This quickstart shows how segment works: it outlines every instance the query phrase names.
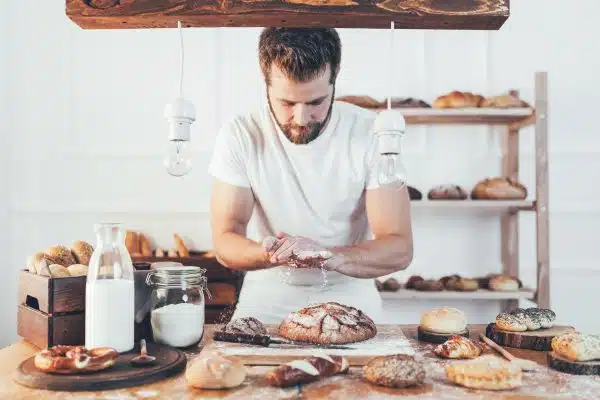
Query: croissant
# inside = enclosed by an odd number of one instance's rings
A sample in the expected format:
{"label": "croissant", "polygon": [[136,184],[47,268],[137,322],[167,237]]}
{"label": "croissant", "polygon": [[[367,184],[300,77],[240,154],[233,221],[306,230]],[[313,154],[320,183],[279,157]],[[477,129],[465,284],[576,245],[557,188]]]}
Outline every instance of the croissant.
{"label": "croissant", "polygon": [[485,347],[484,345],[461,336],[456,335],[452,335],[447,341],[437,346],[433,351],[437,356],[441,357],[454,359],[469,358],[475,358],[481,355]]}
{"label": "croissant", "polygon": [[484,101],[484,97],[480,95],[469,92],[452,91],[452,92],[442,95],[436,98],[433,103],[433,108],[459,108],[480,107],[480,104]]}

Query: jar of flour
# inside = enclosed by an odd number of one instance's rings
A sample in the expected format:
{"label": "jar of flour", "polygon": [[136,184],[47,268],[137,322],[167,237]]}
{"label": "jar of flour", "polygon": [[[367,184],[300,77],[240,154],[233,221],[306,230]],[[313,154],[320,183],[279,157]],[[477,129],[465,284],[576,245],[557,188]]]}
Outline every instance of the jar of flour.
{"label": "jar of flour", "polygon": [[173,347],[184,348],[198,344],[203,337],[205,318],[205,305],[204,290],[209,295],[207,288],[206,269],[194,266],[163,266],[151,271],[146,278],[146,284],[152,286],[150,319],[154,341]]}

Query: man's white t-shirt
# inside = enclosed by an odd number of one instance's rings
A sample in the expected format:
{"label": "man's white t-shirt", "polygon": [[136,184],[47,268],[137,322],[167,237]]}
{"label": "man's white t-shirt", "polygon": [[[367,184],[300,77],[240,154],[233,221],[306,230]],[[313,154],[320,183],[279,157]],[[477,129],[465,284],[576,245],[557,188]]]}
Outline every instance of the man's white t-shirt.
{"label": "man's white t-shirt", "polygon": [[[233,118],[219,131],[209,169],[212,176],[226,183],[252,189],[255,201],[255,208],[248,229],[248,237],[260,243],[265,236],[274,236],[281,231],[290,235],[308,237],[327,247],[357,244],[372,237],[365,208],[365,190],[378,187],[375,167],[373,160],[375,141],[372,126],[376,113],[345,102],[334,102],[330,119],[324,131],[311,143],[300,145],[290,142],[281,131],[267,104],[250,114]],[[277,297],[285,291],[314,292],[311,288],[321,287],[323,276],[321,270],[295,269],[286,266],[247,272],[238,306],[243,308],[245,298],[247,302],[255,300],[257,289],[265,296],[265,285],[274,291],[281,289],[271,295]],[[326,280],[334,287],[329,295],[335,296],[349,290],[356,291],[359,284],[361,292],[352,294],[359,297],[367,290],[380,299],[372,279],[359,279],[328,271]],[[301,305],[301,303],[289,305],[292,309]],[[255,305],[265,304],[263,299]]]}

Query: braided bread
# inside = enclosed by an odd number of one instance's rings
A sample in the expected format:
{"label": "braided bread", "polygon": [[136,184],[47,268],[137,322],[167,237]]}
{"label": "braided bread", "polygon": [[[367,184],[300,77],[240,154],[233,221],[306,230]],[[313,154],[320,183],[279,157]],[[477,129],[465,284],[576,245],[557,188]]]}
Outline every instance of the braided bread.
{"label": "braided bread", "polygon": [[497,315],[495,323],[498,328],[502,330],[509,331],[522,332],[528,330],[532,331],[542,328],[548,328],[553,327],[556,315],[551,309],[528,308],[528,309],[517,308],[509,312],[503,312]]}
{"label": "braided bread", "polygon": [[306,307],[287,316],[279,326],[279,335],[290,340],[322,344],[340,344],[357,342],[369,339],[376,335],[377,329],[372,319],[356,308],[335,302],[329,302]]}
{"label": "braided bread", "polygon": [[34,364],[41,371],[46,372],[64,374],[72,374],[89,372],[102,370],[110,367],[114,365],[119,354],[115,349],[109,348],[100,348],[88,349],[82,346],[57,345],[39,352],[35,355]]}

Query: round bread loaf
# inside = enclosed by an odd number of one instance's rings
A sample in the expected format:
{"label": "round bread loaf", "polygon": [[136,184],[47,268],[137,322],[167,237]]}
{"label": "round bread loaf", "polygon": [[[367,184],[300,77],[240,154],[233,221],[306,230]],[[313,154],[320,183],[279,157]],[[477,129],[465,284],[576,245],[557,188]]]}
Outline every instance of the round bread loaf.
{"label": "round bread loaf", "polygon": [[396,354],[392,355],[374,357],[364,366],[362,372],[364,378],[368,381],[377,385],[394,388],[402,388],[414,386],[422,384],[425,378],[426,374],[424,366],[412,356],[404,354]]}
{"label": "round bread loaf", "polygon": [[459,333],[464,331],[467,327],[467,319],[465,314],[456,308],[444,307],[442,308],[437,308],[426,311],[422,314],[420,324],[421,328],[429,332],[435,333],[446,334]]}
{"label": "round bread loaf", "polygon": [[94,249],[90,244],[81,240],[73,242],[71,250],[78,264],[88,265]]}
{"label": "round bread loaf", "polygon": [[261,321],[253,317],[243,317],[232,320],[224,326],[223,331],[230,333],[238,334],[239,333],[243,334],[256,335],[266,335],[267,333],[266,329]]}
{"label": "round bread loaf", "polygon": [[77,263],[73,254],[70,249],[65,246],[61,245],[56,245],[49,248],[46,253],[54,259],[56,263],[66,267]]}
{"label": "round bread loaf", "polygon": [[89,267],[87,265],[79,264],[74,264],[69,266],[68,265],[67,270],[68,270],[70,275],[73,276],[87,276],[88,270]]}
{"label": "round bread loaf", "polygon": [[446,184],[433,187],[428,193],[428,200],[464,200],[468,198],[468,193],[461,187],[457,185],[450,184]]}
{"label": "round bread loaf", "polygon": [[495,324],[499,329],[507,331],[518,332],[523,332],[527,330],[527,326],[524,321],[520,318],[516,316],[506,312],[502,312],[496,317]]}
{"label": "round bread loaf", "polygon": [[238,358],[231,356],[223,356],[220,352],[214,351],[207,354],[204,354],[190,361],[185,371],[185,376],[188,386],[203,389],[225,389],[237,387],[242,384],[246,377],[247,373],[245,366]]}
{"label": "round bread loaf", "polygon": [[356,308],[335,302],[329,302],[306,307],[290,314],[283,320],[279,327],[279,334],[283,337],[290,340],[320,344],[343,344],[363,341],[374,337],[378,331],[372,319]]}
{"label": "round bread loaf", "polygon": [[437,280],[424,280],[422,281],[418,281],[414,283],[414,286],[416,290],[421,291],[443,291],[444,289],[444,285],[441,281]]}
{"label": "round bread loaf", "polygon": [[475,200],[479,199],[484,200],[523,200],[527,198],[528,192],[524,185],[514,179],[502,177],[496,177],[492,178],[486,178],[475,185],[471,192],[471,198]]}

